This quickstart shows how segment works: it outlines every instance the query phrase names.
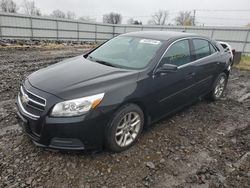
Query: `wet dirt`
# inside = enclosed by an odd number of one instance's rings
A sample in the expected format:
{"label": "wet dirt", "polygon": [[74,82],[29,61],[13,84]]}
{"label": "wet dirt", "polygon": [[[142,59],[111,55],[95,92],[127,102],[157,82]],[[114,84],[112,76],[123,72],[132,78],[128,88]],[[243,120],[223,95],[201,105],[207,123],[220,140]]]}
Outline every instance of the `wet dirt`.
{"label": "wet dirt", "polygon": [[0,172],[0,187],[110,187],[197,187],[201,188],[214,187],[250,187],[250,84],[250,72],[233,69],[225,96],[220,100],[214,103],[203,100],[186,109],[151,126],[149,130],[145,131],[137,144],[127,151],[118,154],[105,151],[96,154],[76,153],[70,153],[50,151],[35,147],[18,126],[15,103],[15,99],[21,80],[32,72],[67,58],[82,54],[86,49],[69,47],[61,49],[9,49],[0,51]]}

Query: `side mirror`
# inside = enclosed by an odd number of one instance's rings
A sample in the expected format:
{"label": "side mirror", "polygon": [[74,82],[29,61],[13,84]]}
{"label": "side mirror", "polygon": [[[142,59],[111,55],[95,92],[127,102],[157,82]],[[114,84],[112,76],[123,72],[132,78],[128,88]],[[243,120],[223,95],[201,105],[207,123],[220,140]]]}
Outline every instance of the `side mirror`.
{"label": "side mirror", "polygon": [[162,66],[157,69],[156,73],[164,73],[175,72],[179,69],[178,68],[176,65],[168,64],[163,64]]}

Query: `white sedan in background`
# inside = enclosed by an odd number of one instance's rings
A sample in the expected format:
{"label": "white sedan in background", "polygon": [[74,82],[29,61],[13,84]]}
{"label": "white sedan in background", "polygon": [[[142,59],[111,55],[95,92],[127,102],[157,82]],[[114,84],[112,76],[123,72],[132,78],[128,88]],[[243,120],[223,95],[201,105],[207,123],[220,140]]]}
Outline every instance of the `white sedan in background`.
{"label": "white sedan in background", "polygon": [[235,49],[232,49],[232,48],[228,43],[220,41],[217,42],[220,43],[223,48],[224,48],[225,52],[227,52],[231,54],[230,62],[231,62],[230,66],[228,68],[230,72],[234,62],[234,59]]}
{"label": "white sedan in background", "polygon": [[232,59],[231,59],[233,63],[233,61],[235,51],[235,49],[232,49],[232,48],[228,43],[220,41],[218,41],[225,50],[225,52],[230,52]]}

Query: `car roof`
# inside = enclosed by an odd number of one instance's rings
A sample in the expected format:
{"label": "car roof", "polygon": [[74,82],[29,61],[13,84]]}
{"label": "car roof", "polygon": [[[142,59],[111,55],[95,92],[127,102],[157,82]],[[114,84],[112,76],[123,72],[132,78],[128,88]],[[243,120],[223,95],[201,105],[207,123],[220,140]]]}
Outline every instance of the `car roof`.
{"label": "car roof", "polygon": [[199,35],[191,33],[182,32],[164,31],[140,31],[136,32],[132,32],[124,34],[121,35],[124,36],[130,36],[144,38],[159,40],[167,40],[177,38],[175,39],[189,37],[195,36],[194,37],[200,36]]}

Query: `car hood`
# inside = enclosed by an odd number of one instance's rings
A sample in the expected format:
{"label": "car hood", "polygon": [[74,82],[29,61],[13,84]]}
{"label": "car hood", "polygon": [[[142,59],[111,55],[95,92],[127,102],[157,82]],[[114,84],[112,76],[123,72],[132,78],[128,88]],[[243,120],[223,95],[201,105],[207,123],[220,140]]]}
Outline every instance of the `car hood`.
{"label": "car hood", "polygon": [[118,84],[119,80],[121,81],[129,79],[136,79],[138,71],[117,68],[97,63],[86,59],[82,56],[78,56],[47,67],[43,69],[37,71],[31,74],[28,78],[31,85],[36,88],[52,94],[57,96],[63,99],[68,99],[75,98],[92,94],[95,94],[99,92],[105,92],[106,89],[113,84]]}

